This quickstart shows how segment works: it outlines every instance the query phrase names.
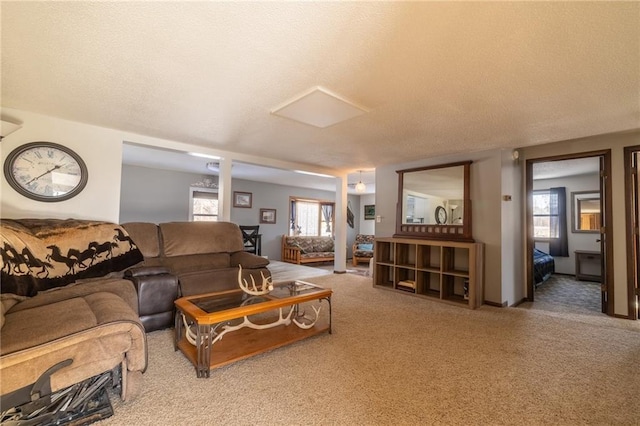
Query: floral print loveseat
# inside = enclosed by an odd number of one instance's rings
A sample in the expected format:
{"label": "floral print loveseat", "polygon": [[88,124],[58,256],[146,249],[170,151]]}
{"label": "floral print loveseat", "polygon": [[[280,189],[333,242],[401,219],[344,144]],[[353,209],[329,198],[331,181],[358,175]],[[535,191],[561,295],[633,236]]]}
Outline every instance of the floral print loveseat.
{"label": "floral print loveseat", "polygon": [[282,261],[291,263],[300,264],[316,262],[325,262],[334,260],[334,241],[332,237],[328,236],[291,236],[283,235],[282,240]]}

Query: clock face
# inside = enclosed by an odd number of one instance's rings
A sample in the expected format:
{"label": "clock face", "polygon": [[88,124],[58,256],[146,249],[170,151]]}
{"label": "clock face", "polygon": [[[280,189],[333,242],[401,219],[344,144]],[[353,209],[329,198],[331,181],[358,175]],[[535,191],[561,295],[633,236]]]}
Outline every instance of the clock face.
{"label": "clock face", "polygon": [[436,206],[435,216],[437,224],[446,224],[447,219],[447,215],[446,211],[443,206],[438,206],[437,208]]}
{"label": "clock face", "polygon": [[4,170],[7,181],[14,189],[23,195],[35,200],[50,202],[66,200],[78,194],[86,186],[88,176],[86,166],[82,159],[73,151],[61,145],[49,142],[33,142],[18,147],[9,154],[5,162]]}

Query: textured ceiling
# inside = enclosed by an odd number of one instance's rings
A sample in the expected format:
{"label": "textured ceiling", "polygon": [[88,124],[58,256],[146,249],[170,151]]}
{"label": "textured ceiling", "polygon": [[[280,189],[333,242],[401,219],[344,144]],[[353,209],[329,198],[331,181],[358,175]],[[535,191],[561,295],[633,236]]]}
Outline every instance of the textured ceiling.
{"label": "textured ceiling", "polygon": [[[636,2],[123,2],[1,2],[2,105],[111,128],[235,152],[353,171],[462,151],[516,147],[640,128],[640,4]],[[367,114],[321,129],[272,115],[271,109],[314,86],[322,86],[369,109]]]}

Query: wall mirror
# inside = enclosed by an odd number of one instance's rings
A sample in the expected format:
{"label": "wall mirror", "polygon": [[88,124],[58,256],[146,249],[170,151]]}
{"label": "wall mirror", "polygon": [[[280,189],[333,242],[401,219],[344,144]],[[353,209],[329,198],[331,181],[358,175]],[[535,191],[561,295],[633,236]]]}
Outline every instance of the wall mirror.
{"label": "wall mirror", "polygon": [[399,176],[398,201],[396,219],[396,236],[464,240],[471,241],[471,208],[469,190],[470,162],[464,162],[396,171]]}
{"label": "wall mirror", "polygon": [[599,191],[580,191],[571,193],[572,203],[572,232],[577,233],[599,233],[601,224],[601,208],[600,195]]}

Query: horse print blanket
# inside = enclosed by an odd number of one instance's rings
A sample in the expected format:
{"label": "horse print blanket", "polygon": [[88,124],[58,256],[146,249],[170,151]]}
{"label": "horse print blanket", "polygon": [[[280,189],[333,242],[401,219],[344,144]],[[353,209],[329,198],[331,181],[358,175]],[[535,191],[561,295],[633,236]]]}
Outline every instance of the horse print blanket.
{"label": "horse print blanket", "polygon": [[34,296],[37,292],[66,285],[81,279],[101,277],[120,271],[137,264],[143,260],[142,254],[125,230],[119,225],[107,222],[69,219],[65,220],[51,219],[23,219],[19,220],[3,219],[0,223],[0,242],[1,292],[16,294],[22,296]]}

